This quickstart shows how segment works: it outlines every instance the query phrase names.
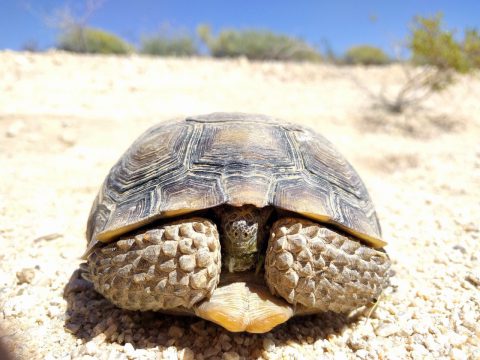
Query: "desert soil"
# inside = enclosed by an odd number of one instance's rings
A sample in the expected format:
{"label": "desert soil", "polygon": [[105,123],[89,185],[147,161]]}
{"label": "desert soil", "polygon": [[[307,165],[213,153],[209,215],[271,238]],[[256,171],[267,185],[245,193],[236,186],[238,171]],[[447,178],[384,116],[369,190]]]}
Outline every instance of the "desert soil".
{"label": "desert soil", "polygon": [[[3,345],[19,359],[136,359],[243,359],[252,358],[281,359],[423,359],[480,359],[480,131],[480,82],[478,74],[461,77],[449,90],[431,98],[421,107],[396,116],[372,107],[373,102],[359,82],[373,91],[393,91],[402,83],[402,70],[397,66],[365,68],[307,64],[257,63],[243,59],[219,61],[208,59],[163,59],[143,57],[79,56],[57,52],[38,54],[4,52],[0,54],[0,263],[0,321]],[[85,225],[92,202],[107,172],[132,141],[150,125],[176,117],[219,111],[260,112],[315,128],[333,142],[361,174],[377,208],[395,274],[373,312],[368,309],[351,317],[329,314],[292,319],[267,334],[230,333],[201,319],[120,310],[98,295],[77,271],[85,244]]]}

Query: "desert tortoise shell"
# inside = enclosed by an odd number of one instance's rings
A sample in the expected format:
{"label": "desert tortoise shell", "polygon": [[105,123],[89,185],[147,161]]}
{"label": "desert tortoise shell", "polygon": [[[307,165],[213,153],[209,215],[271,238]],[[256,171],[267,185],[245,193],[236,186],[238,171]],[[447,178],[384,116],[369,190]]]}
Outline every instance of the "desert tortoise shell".
{"label": "desert tortoise shell", "polygon": [[[290,214],[294,213],[306,221],[302,226],[306,228],[311,225],[306,219],[329,226],[339,231],[344,238],[360,240],[363,248],[371,249],[377,254],[384,255],[372,248],[381,248],[386,244],[381,238],[380,226],[370,197],[361,179],[351,165],[325,138],[311,130],[295,125],[282,123],[268,116],[237,113],[216,113],[155,125],[137,139],[110,171],[94,202],[88,221],[87,236],[89,243],[85,257],[89,257],[96,289],[121,306],[139,310],[153,309],[128,300],[136,305],[126,305],[107,292],[118,285],[108,283],[114,276],[98,279],[109,263],[98,250],[109,251],[123,267],[117,267],[117,272],[129,265],[124,254],[102,248],[107,244],[117,242],[128,248],[142,241],[137,233],[148,225],[184,218],[190,213],[214,208],[245,207],[282,209]],[[270,277],[270,291],[285,298],[291,296],[287,301],[304,306],[305,313],[313,312],[308,307],[312,298],[302,301],[288,294],[282,294],[282,286],[275,287],[272,283],[281,275],[271,271],[265,276]],[[168,305],[159,306],[153,310],[168,308],[186,309],[199,299]],[[150,233],[143,237],[150,242],[153,236],[160,245],[169,237]],[[218,256],[213,256],[218,278],[220,272]],[[208,224],[200,219],[196,228],[208,228]],[[117,241],[126,234],[132,234],[129,240]],[[383,283],[375,285],[375,296],[381,289]],[[379,276],[383,278],[388,266],[384,265]],[[203,298],[213,296],[211,287]],[[266,330],[249,328],[246,331],[260,332]],[[209,242],[209,249],[220,247]],[[290,315],[303,312],[295,308]],[[216,228],[208,233],[215,238]],[[267,265],[276,261],[266,258]],[[120,286],[127,286],[125,280]],[[328,307],[322,310],[336,310]],[[384,256],[382,263],[387,264]]]}
{"label": "desert tortoise shell", "polygon": [[336,225],[375,248],[385,246],[373,204],[363,183],[357,173],[344,157],[322,136],[308,129],[295,125],[280,124],[270,117],[259,115],[217,113],[204,116],[191,117],[181,121],[155,125],[138,138],[111,170],[98,195],[88,221],[87,238],[93,242],[97,241],[107,242],[119,235],[159,219],[226,204],[237,206],[252,204],[259,208],[269,205],[299,213],[309,218]]}

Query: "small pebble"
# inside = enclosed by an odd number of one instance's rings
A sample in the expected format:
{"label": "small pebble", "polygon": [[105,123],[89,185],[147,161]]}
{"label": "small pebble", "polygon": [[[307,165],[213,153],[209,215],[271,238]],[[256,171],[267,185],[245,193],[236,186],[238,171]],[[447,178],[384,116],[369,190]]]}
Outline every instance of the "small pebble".
{"label": "small pebble", "polygon": [[23,268],[23,269],[17,272],[16,275],[18,282],[18,284],[25,284],[23,283],[29,284],[32,282],[35,276],[35,269],[31,268]]}
{"label": "small pebble", "polygon": [[234,342],[239,345],[242,345],[244,343],[244,339],[243,337],[239,335],[235,335],[233,338]]}
{"label": "small pebble", "polygon": [[[365,340],[363,340],[359,334],[355,333],[354,333],[348,338],[347,343],[350,348],[354,350],[364,349],[366,346],[367,345]],[[317,344],[317,343],[318,342],[314,343]]]}
{"label": "small pebble", "polygon": [[222,357],[223,360],[238,360],[240,359],[240,355],[236,352],[232,352],[234,351],[230,352],[225,352]]}
{"label": "small pebble", "polygon": [[172,346],[169,346],[168,348],[161,353],[161,358],[165,360],[177,360],[178,358],[178,353],[176,348]]}
{"label": "small pebble", "polygon": [[263,340],[263,349],[266,351],[273,351],[275,348],[275,344],[272,339],[266,338],[264,339]]}
{"label": "small pebble", "polygon": [[94,356],[97,352],[97,346],[94,341],[90,341],[85,344],[86,353],[91,356]]}
{"label": "small pebble", "polygon": [[341,351],[339,351],[334,354],[334,360],[348,360],[349,357],[348,356],[345,352]]}
{"label": "small pebble", "polygon": [[474,285],[478,287],[480,287],[480,272],[478,273],[471,272],[467,274],[466,279],[468,281]]}
{"label": "small pebble", "polygon": [[181,360],[194,360],[195,356],[194,352],[189,348],[188,347],[183,349],[178,352],[178,359]]}
{"label": "small pebble", "polygon": [[181,328],[177,326],[174,325],[170,327],[168,331],[168,336],[176,338],[179,338],[183,336],[184,332],[185,331]]}
{"label": "small pebble", "polygon": [[25,314],[30,313],[32,308],[34,308],[38,302],[38,298],[31,295],[20,295],[11,298],[4,303],[3,310],[3,314],[6,316],[21,316]]}
{"label": "small pebble", "polygon": [[213,356],[217,354],[221,351],[221,349],[220,347],[216,345],[217,346],[210,347],[205,350],[203,354],[207,357],[209,357]]}
{"label": "small pebble", "polygon": [[81,325],[77,323],[72,323],[65,325],[64,329],[68,332],[74,334],[76,334],[79,330],[81,327]]}
{"label": "small pebble", "polygon": [[12,138],[17,136],[22,132],[25,127],[25,123],[22,121],[18,120],[14,122],[8,127],[8,128],[6,132],[6,136]]}
{"label": "small pebble", "polygon": [[369,359],[370,357],[369,353],[368,351],[364,349],[361,349],[355,352],[356,359],[357,358],[363,360]]}
{"label": "small pebble", "polygon": [[49,308],[48,306],[47,314],[51,319],[56,318],[63,314],[65,312],[60,307],[50,306]]}
{"label": "small pebble", "polygon": [[130,342],[126,342],[123,348],[125,353],[129,356],[134,356],[135,354],[135,349],[131,343]]}
{"label": "small pebble", "polygon": [[414,332],[420,334],[424,335],[428,333],[429,325],[426,323],[422,321],[423,322],[418,322],[414,324],[413,328]]}
{"label": "small pebble", "polygon": [[400,330],[397,324],[384,324],[375,330],[375,333],[379,336],[384,337],[388,337],[395,334]]}
{"label": "small pebble", "polygon": [[64,132],[59,136],[59,140],[63,142],[65,145],[72,146],[76,143],[77,139],[74,133],[70,132]]}
{"label": "small pebble", "polygon": [[456,348],[453,348],[450,353],[450,358],[456,360],[467,360],[468,358],[467,354],[461,350]]}

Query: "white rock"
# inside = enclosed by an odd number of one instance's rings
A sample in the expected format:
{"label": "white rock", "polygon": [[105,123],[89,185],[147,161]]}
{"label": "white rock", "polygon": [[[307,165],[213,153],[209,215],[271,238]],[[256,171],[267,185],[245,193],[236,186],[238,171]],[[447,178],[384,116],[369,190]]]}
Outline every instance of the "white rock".
{"label": "white rock", "polygon": [[55,360],[56,358],[51,352],[49,353],[45,356],[44,360]]}
{"label": "white rock", "polygon": [[429,326],[428,323],[424,322],[425,320],[420,321],[422,322],[417,322],[413,325],[413,329],[415,333],[416,333],[424,335],[428,333]]}
{"label": "white rock", "polygon": [[334,354],[334,360],[348,360],[348,357],[346,353],[341,351],[339,351]]}
{"label": "white rock", "polygon": [[56,318],[63,314],[63,310],[60,307],[50,306],[47,311],[47,315],[51,318]]}
{"label": "white rock", "polygon": [[450,340],[451,345],[455,346],[453,347],[458,347],[464,344],[468,339],[466,335],[461,335],[452,331],[450,332],[449,332],[448,336]]}
{"label": "white rock", "polygon": [[437,342],[434,336],[430,335],[424,340],[425,347],[426,346],[430,352],[440,352],[442,347],[441,343]]}
{"label": "white rock", "polygon": [[126,356],[115,349],[112,349],[109,354],[108,356],[108,360],[122,360],[126,359]]}
{"label": "white rock", "polygon": [[175,347],[171,346],[169,347],[161,353],[161,358],[167,360],[176,360],[179,358],[177,353],[177,349]]}
{"label": "white rock", "polygon": [[404,359],[408,358],[408,355],[406,349],[402,346],[397,346],[389,347],[389,345],[385,351],[385,358],[388,359]]}
{"label": "white rock", "polygon": [[13,122],[8,128],[6,133],[7,137],[15,137],[20,134],[25,127],[25,123],[23,121],[19,120],[18,120],[14,122]]}
{"label": "white rock", "polygon": [[461,350],[456,348],[453,348],[450,353],[450,355],[451,359],[460,360],[467,360],[468,358],[467,354]]}
{"label": "white rock", "polygon": [[416,323],[412,320],[407,321],[403,320],[400,320],[399,325],[400,327],[399,334],[403,336],[411,336],[413,333],[413,324]]}
{"label": "white rock", "polygon": [[[158,353],[155,353],[145,349],[137,349],[135,352],[135,359],[156,360],[158,357]],[[175,358],[176,360],[179,358]]]}
{"label": "white rock", "polygon": [[323,353],[324,345],[324,343],[322,339],[319,339],[315,341],[313,346],[316,353]]}
{"label": "white rock", "polygon": [[428,351],[423,345],[419,344],[413,344],[412,346],[412,350],[411,354],[412,358],[416,359],[425,358],[429,353]]}
{"label": "white rock", "polygon": [[353,350],[357,350],[366,348],[367,342],[364,340],[362,338],[358,333],[354,332],[348,337],[347,342],[346,340],[348,346]]}
{"label": "white rock", "polygon": [[6,272],[0,271],[0,290],[9,287],[13,287],[15,283],[14,277],[11,276],[11,274],[7,274]]}
{"label": "white rock", "polygon": [[91,341],[89,343],[88,341],[85,345],[86,354],[93,356],[97,353],[97,347],[95,343],[96,342]]}
{"label": "white rock", "polygon": [[124,351],[128,356],[133,357],[135,356],[135,349],[131,343],[130,342],[126,342],[124,346]]}
{"label": "white rock", "polygon": [[384,337],[388,337],[397,333],[400,329],[398,325],[391,323],[389,324],[383,324],[378,328],[375,331],[375,333],[379,336]]}
{"label": "white rock", "polygon": [[365,360],[369,358],[370,356],[368,351],[364,349],[361,349],[355,352],[356,357],[362,360]]}
{"label": "white rock", "polygon": [[36,305],[37,300],[34,296],[28,295],[19,295],[21,296],[16,296],[10,299],[5,302],[3,311],[4,311],[5,316],[12,316],[28,314],[32,308]]}
{"label": "white rock", "polygon": [[69,146],[71,146],[75,144],[77,140],[77,138],[75,134],[69,131],[66,131],[60,135],[59,138],[62,142]]}

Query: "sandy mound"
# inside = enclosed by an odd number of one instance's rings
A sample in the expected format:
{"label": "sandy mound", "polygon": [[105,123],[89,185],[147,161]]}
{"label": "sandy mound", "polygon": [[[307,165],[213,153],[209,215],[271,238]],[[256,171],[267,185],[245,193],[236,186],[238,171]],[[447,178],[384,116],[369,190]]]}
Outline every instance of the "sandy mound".
{"label": "sandy mound", "polygon": [[[1,180],[0,205],[0,240],[3,247],[0,257],[0,316],[5,346],[20,358],[131,358],[234,359],[254,357],[273,358],[426,358],[480,358],[480,140],[480,80],[464,77],[446,93],[430,99],[423,109],[395,117],[370,108],[369,97],[351,81],[353,75],[375,89],[385,81],[394,84],[401,79],[397,68],[339,68],[322,65],[267,63],[251,63],[245,60],[215,61],[208,59],[159,59],[140,57],[75,56],[56,52],[37,55],[5,52],[0,54],[0,157]],[[114,307],[91,289],[76,273],[85,244],[84,228],[92,200],[110,167],[132,141],[151,124],[168,118],[217,111],[260,112],[312,126],[329,138],[360,172],[375,202],[395,271],[391,287],[385,292],[372,316],[349,318],[332,314],[297,318],[264,335],[233,334],[199,319],[123,311]]]}

